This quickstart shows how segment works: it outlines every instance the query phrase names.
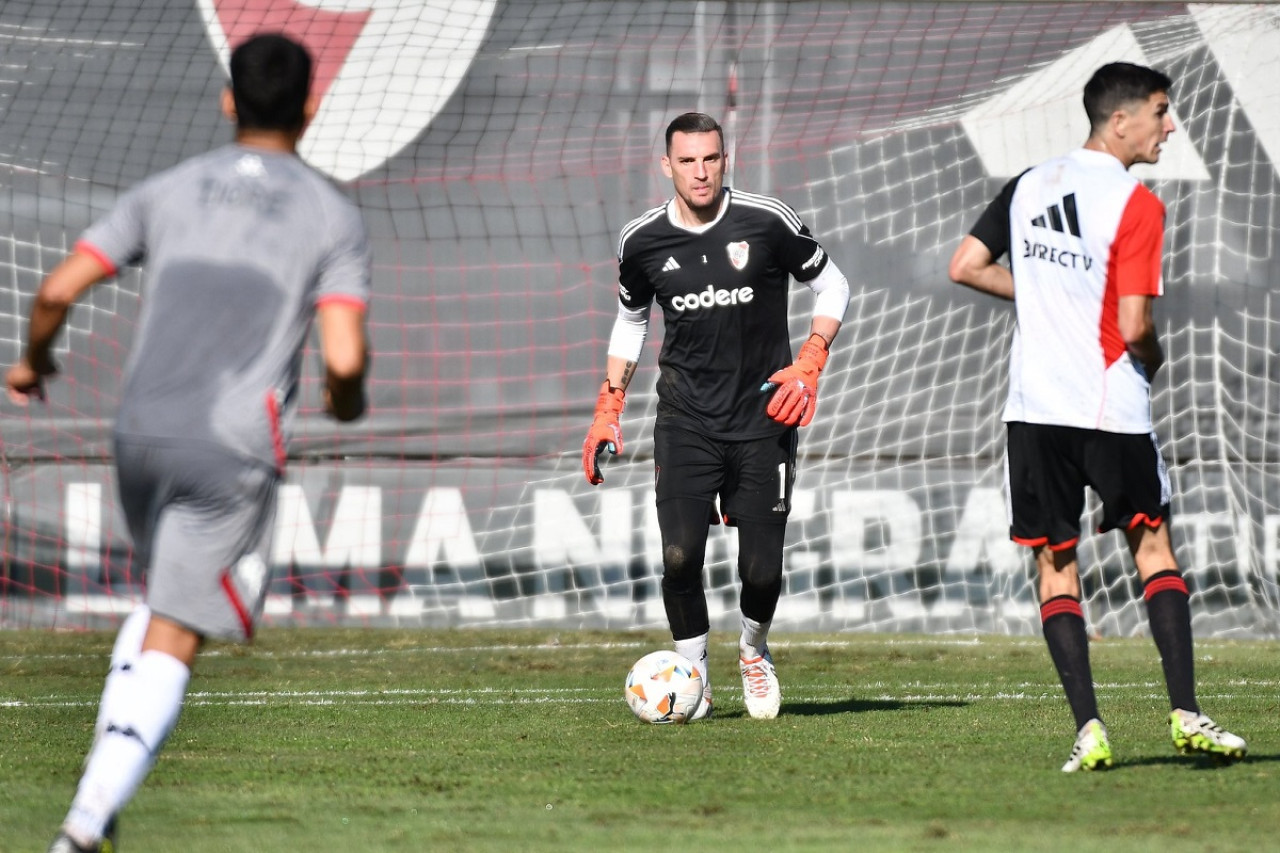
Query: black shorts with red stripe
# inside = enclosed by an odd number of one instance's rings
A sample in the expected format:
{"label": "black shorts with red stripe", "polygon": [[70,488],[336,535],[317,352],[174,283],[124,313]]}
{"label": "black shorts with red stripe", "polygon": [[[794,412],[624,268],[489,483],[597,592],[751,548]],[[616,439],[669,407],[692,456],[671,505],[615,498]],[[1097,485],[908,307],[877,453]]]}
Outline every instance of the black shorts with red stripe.
{"label": "black shorts with red stripe", "polygon": [[1085,506],[1085,487],[1093,488],[1103,505],[1098,531],[1134,528],[1141,524],[1155,528],[1170,516],[1171,489],[1168,474],[1154,434],[1124,434],[1062,426],[1012,422],[1007,424],[1006,491],[1009,500],[1010,536],[1017,543],[1034,547],[1045,545],[1056,551],[1076,546],[1080,536],[1081,517]]}

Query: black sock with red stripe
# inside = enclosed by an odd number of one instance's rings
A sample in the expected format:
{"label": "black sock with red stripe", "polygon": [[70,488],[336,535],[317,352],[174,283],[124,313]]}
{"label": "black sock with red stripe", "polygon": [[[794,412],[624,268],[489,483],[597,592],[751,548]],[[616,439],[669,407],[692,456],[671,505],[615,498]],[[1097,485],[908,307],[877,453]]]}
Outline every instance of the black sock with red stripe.
{"label": "black sock with red stripe", "polygon": [[1194,676],[1194,659],[1188,589],[1182,576],[1176,569],[1157,573],[1144,581],[1144,596],[1151,633],[1160,654],[1171,707],[1199,713],[1199,708],[1195,697]]}
{"label": "black sock with red stripe", "polygon": [[1100,718],[1092,678],[1087,634],[1083,613],[1079,599],[1064,595],[1051,598],[1040,606],[1043,633],[1051,656],[1059,675],[1078,730],[1091,719]]}

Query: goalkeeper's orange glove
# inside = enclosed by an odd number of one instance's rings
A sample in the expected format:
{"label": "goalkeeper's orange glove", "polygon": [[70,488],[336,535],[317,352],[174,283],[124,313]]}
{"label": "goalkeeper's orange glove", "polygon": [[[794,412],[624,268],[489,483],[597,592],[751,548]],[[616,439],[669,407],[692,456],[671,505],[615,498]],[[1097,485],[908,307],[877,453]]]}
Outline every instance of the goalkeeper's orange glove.
{"label": "goalkeeper's orange glove", "polygon": [[812,333],[801,349],[793,364],[774,373],[761,388],[761,392],[773,390],[773,394],[767,406],[766,412],[769,417],[788,426],[807,426],[812,420],[816,410],[818,377],[826,363],[828,352],[825,338]]}
{"label": "goalkeeper's orange glove", "polygon": [[583,469],[589,483],[596,486],[604,480],[599,468],[599,457],[606,448],[615,456],[623,450],[623,443],[619,417],[623,410],[625,391],[621,388],[612,388],[607,380],[602,385],[596,404],[594,418],[583,445],[582,458]]}

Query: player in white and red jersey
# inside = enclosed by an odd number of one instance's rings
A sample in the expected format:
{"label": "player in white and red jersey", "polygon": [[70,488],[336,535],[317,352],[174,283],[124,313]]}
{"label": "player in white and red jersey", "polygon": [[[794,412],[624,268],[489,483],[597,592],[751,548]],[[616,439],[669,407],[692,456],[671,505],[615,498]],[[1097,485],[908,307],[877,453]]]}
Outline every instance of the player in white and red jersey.
{"label": "player in white and red jersey", "polygon": [[[1159,71],[1127,63],[1112,63],[1097,70],[1085,87],[1084,102],[1092,132],[1082,148],[1027,170],[1005,186],[952,256],[949,273],[954,281],[1014,301],[1017,321],[1010,352],[1009,393],[1002,419],[1007,423],[1006,477],[1012,540],[1033,548],[1038,570],[1043,632],[1075,719],[1078,738],[1064,772],[1110,767],[1112,759],[1108,736],[1099,714],[1091,672],[1076,549],[1086,486],[1095,490],[1104,506],[1099,530],[1124,529],[1143,589],[1151,632],[1161,656],[1171,708],[1171,735],[1178,750],[1234,760],[1245,756],[1246,743],[1202,714],[1196,699],[1188,589],[1176,562],[1169,531],[1171,488],[1150,415],[1150,383],[1164,360],[1152,317],[1152,301],[1162,294],[1163,204],[1127,170],[1135,163],[1155,163],[1174,125],[1169,111],[1171,79]],[[996,263],[1007,252],[1009,268]]]}
{"label": "player in white and red jersey", "polygon": [[[583,470],[592,485],[603,482],[597,459],[605,447],[615,454],[622,449],[619,415],[647,333],[651,305],[655,300],[663,310],[665,337],[659,358],[658,405],[654,436],[656,502],[663,545],[663,600],[677,651],[697,664],[705,680],[704,699],[694,718],[706,717],[712,708],[707,653],[710,626],[702,575],[709,523],[720,515],[738,530],[741,623],[739,666],[748,714],[766,719],[778,715],[781,694],[766,640],[781,591],[784,537],[795,474],[797,428],[811,422],[816,404],[817,380],[849,302],[848,282],[793,210],[778,199],[723,187],[727,162],[721,126],[705,113],[685,113],[668,125],[662,167],[675,186],[675,197],[624,226],[619,243],[619,308],[608,350],[607,374],[583,449]],[[808,286],[816,295],[809,336],[792,363],[788,318],[788,293],[792,277]]]}
{"label": "player in white and red jersey", "polygon": [[230,57],[231,85],[223,94],[223,112],[236,123],[235,142],[186,161],[129,189],[83,236],[72,253],[42,283],[33,302],[26,352],[6,374],[9,397],[20,404],[42,396],[45,379],[57,373],[50,347],[77,297],[124,266],[145,259],[149,271],[139,326],[126,368],[114,431],[115,468],[121,503],[139,561],[146,572],[146,601],[121,626],[103,691],[93,743],[75,797],[50,853],[112,850],[115,818],[144,780],[180,713],[194,659],[205,638],[250,639],[266,595],[268,547],[289,424],[297,405],[301,354],[314,318],[319,324],[326,411],[338,420],[351,421],[364,413],[367,355],[364,319],[370,288],[370,251],[360,212],[328,180],[300,160],[295,147],[316,105],[309,95],[312,61],[304,47],[283,36],[264,33],[237,46]]}

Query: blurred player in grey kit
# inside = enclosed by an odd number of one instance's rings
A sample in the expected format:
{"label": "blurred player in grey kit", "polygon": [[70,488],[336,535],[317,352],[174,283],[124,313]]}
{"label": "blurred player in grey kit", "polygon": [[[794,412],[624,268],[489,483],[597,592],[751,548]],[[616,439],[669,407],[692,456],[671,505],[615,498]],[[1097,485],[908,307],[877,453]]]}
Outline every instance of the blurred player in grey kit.
{"label": "blurred player in grey kit", "polygon": [[115,644],[91,748],[74,800],[50,851],[112,851],[117,815],[138,789],[179,716],[195,657],[205,637],[248,641],[262,608],[268,579],[267,548],[285,456],[285,437],[297,406],[301,355],[314,318],[320,332],[326,412],[343,422],[364,413],[367,357],[365,314],[370,292],[370,251],[360,212],[329,181],[301,161],[295,148],[316,106],[310,94],[312,60],[303,46],[281,35],[263,34],[244,41],[230,56],[231,81],[220,106],[236,126],[235,141],[159,173],[122,195],[112,209],[84,233],[72,252],[41,284],[32,305],[25,354],[5,375],[9,398],[20,405],[44,396],[44,382],[58,372],[50,350],[76,299],[126,264],[145,262],[148,274],[135,341],[127,362],[114,432],[115,463],[121,503],[146,580],[146,602],[125,620]]}

